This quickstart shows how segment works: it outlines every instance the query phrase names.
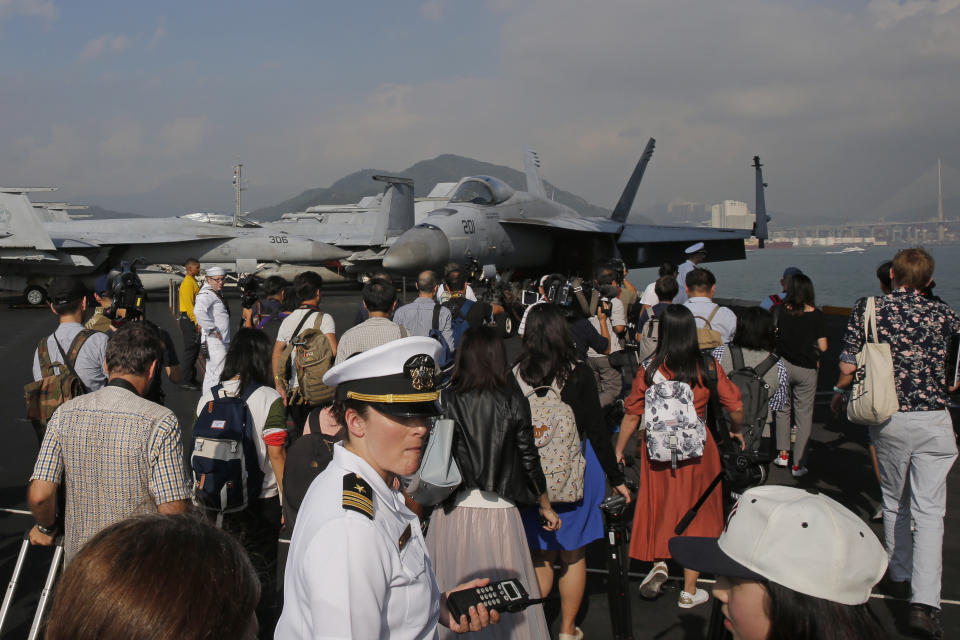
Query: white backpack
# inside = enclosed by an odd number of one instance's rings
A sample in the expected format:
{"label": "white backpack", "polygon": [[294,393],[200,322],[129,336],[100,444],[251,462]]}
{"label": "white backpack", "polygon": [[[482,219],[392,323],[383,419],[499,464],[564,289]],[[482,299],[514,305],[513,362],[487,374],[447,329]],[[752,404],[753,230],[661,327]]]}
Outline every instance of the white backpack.
{"label": "white backpack", "polygon": [[671,461],[671,468],[676,469],[679,461],[702,457],[706,440],[706,427],[704,421],[696,414],[692,389],[688,383],[668,380],[658,371],[654,377],[653,384],[646,390],[644,416],[645,439],[650,460],[660,462]]}
{"label": "white backpack", "polygon": [[[561,399],[561,390],[554,381],[551,385],[534,388],[523,381],[516,367],[514,375],[530,406],[533,429],[542,469],[546,479],[547,493],[551,503],[572,503],[583,500],[585,461],[573,409]],[[541,397],[536,392],[544,389],[548,392]]]}

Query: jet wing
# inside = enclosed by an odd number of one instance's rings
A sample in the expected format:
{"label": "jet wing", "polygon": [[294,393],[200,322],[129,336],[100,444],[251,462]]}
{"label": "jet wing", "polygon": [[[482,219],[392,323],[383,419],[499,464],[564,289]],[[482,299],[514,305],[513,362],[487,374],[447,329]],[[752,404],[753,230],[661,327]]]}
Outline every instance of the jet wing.
{"label": "jet wing", "polygon": [[139,244],[159,244],[183,242],[192,242],[204,239],[231,238],[235,235],[230,233],[220,234],[206,234],[202,235],[175,233],[157,233],[145,234],[125,232],[71,232],[67,234],[50,231],[51,240],[57,248],[74,249],[94,248],[103,246]]}
{"label": "jet wing", "polygon": [[590,218],[557,217],[555,218],[511,218],[501,219],[500,222],[505,225],[528,226],[566,231],[577,231],[607,234],[618,234],[624,228],[623,224],[609,219],[596,217]]}

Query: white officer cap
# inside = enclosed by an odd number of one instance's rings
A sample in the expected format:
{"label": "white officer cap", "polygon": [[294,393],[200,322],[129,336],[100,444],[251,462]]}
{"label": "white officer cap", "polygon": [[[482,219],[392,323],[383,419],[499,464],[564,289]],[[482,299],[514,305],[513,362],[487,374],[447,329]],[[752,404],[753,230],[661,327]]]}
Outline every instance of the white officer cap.
{"label": "white officer cap", "polygon": [[690,246],[685,249],[685,254],[693,254],[699,252],[705,252],[705,246],[703,242],[698,242]]}
{"label": "white officer cap", "polygon": [[206,269],[205,273],[206,277],[217,277],[226,275],[226,271],[221,267],[214,266]]}
{"label": "white officer cap", "polygon": [[436,402],[439,397],[440,376],[436,364],[442,354],[442,348],[438,341],[429,337],[418,336],[398,339],[352,356],[345,361],[329,369],[322,379],[325,385],[337,387],[337,399],[342,400],[357,400],[371,404],[380,412],[396,416],[427,416],[440,414]]}
{"label": "white officer cap", "polygon": [[867,603],[873,587],[884,575],[888,562],[885,549],[864,521],[829,497],[794,487],[766,485],[747,489],[731,511],[720,538],[674,537],[669,544],[672,557],[686,568],[731,577],[773,582],[799,593],[847,605]]}

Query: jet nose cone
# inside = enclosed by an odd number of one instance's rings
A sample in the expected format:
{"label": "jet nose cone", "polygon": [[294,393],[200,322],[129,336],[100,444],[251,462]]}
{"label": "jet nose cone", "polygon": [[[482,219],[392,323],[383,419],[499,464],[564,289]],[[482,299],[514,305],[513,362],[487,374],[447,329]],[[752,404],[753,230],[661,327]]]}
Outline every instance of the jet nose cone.
{"label": "jet nose cone", "polygon": [[350,252],[344,250],[330,244],[315,241],[311,241],[310,245],[311,253],[311,259],[314,264],[318,264],[331,261],[343,259],[349,256]]}
{"label": "jet nose cone", "polygon": [[388,270],[403,273],[414,273],[427,269],[444,265],[449,261],[450,250],[449,241],[443,232],[436,228],[420,226],[412,228],[400,235],[384,256],[383,267]]}

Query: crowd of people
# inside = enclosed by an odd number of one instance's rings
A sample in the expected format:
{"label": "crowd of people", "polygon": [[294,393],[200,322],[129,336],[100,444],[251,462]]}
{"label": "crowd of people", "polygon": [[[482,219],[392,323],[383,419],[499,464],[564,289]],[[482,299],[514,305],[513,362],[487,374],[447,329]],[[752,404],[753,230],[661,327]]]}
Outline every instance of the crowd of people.
{"label": "crowd of people", "polygon": [[[713,490],[731,452],[787,469],[808,490],[813,412],[827,332],[811,279],[795,266],[784,269],[780,290],[755,307],[730,308],[714,302],[719,288],[703,243],[696,243],[680,266],[665,262],[639,296],[620,261],[601,264],[585,279],[548,273],[537,280],[537,300],[517,316],[521,345],[512,358],[496,318],[517,308],[478,298],[458,265],[418,274],[416,299],[401,305],[389,274],[375,274],[364,284],[354,326],[338,334],[334,316],[323,308],[323,278],[307,270],[290,282],[273,276],[234,319],[223,293],[224,270],[209,267],[200,286],[198,261],[188,261],[179,296],[183,359],[165,331],[123,306],[117,283],[97,282],[98,307],[84,328],[88,291],[74,280],[57,281],[49,291],[58,329],[39,344],[33,362],[34,424],[41,447],[28,490],[33,544],[52,545],[62,533],[67,565],[50,616],[48,638],[220,637],[337,638],[444,637],[547,638],[551,633],[541,604],[510,614],[478,604],[456,619],[448,605],[449,593],[517,578],[534,600],[559,592],[559,640],[584,638],[577,622],[587,584],[586,546],[605,535],[601,501],[615,494],[634,504],[629,556],[651,569],[638,586],[641,598],[659,598],[672,569],[683,569],[678,608],[694,608],[710,600],[699,572],[714,573],[728,628],[739,638],[873,638],[882,635],[866,603],[874,586],[910,602],[910,628],[923,637],[938,637],[946,476],[958,453],[947,405],[946,355],[960,329],[960,315],[924,293],[933,276],[934,260],[922,249],[906,249],[877,271],[883,293],[856,301],[840,349],[840,373],[830,406],[841,413],[871,331],[890,347],[899,411],[869,430],[870,454],[881,490],[884,545],[856,515],[829,498],[791,487],[739,487]],[[438,416],[454,422],[450,455],[462,480],[438,504],[417,504],[403,489],[417,471]],[[177,418],[163,403],[161,377],[198,393],[192,442],[184,442]],[[278,537],[291,541],[285,567],[278,567]],[[674,530],[696,502],[695,516],[679,534]],[[876,317],[865,327],[868,299]],[[626,476],[640,479],[632,492]]]}

